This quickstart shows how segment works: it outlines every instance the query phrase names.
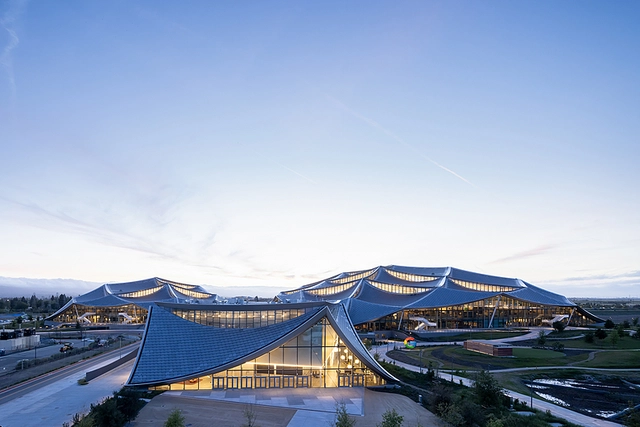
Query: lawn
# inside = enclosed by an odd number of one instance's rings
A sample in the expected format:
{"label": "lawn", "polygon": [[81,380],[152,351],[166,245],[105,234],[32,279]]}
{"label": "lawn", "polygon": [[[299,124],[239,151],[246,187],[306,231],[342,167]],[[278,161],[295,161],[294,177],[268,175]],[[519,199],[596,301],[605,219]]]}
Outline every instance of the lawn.
{"label": "lawn", "polygon": [[475,340],[492,339],[500,339],[521,336],[529,332],[527,331],[483,331],[481,332],[473,332],[461,333],[453,335],[438,335],[431,337],[419,339],[420,341],[433,342],[459,342],[471,339]]}
{"label": "lawn", "polygon": [[[481,369],[490,370],[530,367],[565,366],[569,364],[586,360],[589,354],[583,354],[572,356],[567,356],[563,353],[550,350],[529,348],[513,348],[514,357],[495,357],[476,352],[469,351],[459,346],[439,346],[422,348],[422,366],[427,367],[430,361],[433,368],[467,370],[477,370]],[[415,365],[420,366],[420,349],[401,351],[403,355],[409,357]]]}
{"label": "lawn", "polygon": [[[615,346],[613,346],[608,337],[603,340],[595,338],[595,343],[588,343],[583,339],[568,340],[558,341],[565,345],[565,348],[573,348],[597,350],[606,349],[612,349],[627,350],[640,349],[640,339],[625,336],[620,338]],[[555,340],[547,339],[547,345],[551,345]]]}
{"label": "lawn", "polygon": [[580,367],[609,368],[640,368],[640,351],[622,351],[611,350],[609,351],[601,351],[596,353],[594,360],[579,364]]}

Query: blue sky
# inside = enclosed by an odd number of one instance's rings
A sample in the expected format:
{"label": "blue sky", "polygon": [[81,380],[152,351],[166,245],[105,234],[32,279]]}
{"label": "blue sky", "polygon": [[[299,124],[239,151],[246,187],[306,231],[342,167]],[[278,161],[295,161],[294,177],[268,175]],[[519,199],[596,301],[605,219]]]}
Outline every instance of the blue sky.
{"label": "blue sky", "polygon": [[269,295],[344,271],[383,265],[451,266],[494,275],[516,277],[569,296],[640,296],[640,35],[638,2],[469,2],[310,2],[2,1],[0,5],[0,276],[47,279],[66,278],[102,283],[156,277]]}

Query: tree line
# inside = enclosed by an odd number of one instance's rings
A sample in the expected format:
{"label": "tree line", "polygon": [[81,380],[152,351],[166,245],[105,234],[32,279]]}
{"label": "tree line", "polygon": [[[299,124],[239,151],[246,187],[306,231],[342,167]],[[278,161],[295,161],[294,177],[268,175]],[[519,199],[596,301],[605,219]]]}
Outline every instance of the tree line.
{"label": "tree line", "polygon": [[34,294],[29,298],[23,297],[5,298],[0,298],[0,312],[22,312],[28,310],[37,313],[49,314],[54,312],[65,305],[72,297],[64,294],[52,295],[49,297],[39,298]]}

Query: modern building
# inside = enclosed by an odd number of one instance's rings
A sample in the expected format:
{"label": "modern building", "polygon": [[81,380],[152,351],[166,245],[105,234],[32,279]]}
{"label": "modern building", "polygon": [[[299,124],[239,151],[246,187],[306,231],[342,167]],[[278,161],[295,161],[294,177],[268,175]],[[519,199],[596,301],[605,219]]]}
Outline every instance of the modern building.
{"label": "modern building", "polygon": [[324,302],[289,304],[209,305],[159,303],[151,307],[141,346],[134,367],[126,385],[175,390],[212,390],[221,389],[357,387],[378,385],[398,381],[380,366],[363,345],[351,323],[343,304]]}
{"label": "modern building", "polygon": [[106,284],[88,293],[74,298],[53,314],[45,319],[45,325],[56,326],[79,323],[85,326],[95,324],[145,324],[149,306],[157,302],[194,303],[214,303],[218,301],[217,295],[209,293],[200,286],[180,283],[157,278],[124,283]]}
{"label": "modern building", "polygon": [[521,327],[551,325],[558,320],[570,325],[585,325],[602,321],[563,296],[542,289],[519,279],[486,275],[453,268],[423,268],[392,266],[380,266],[370,269],[343,273],[280,294],[270,303],[260,304],[237,299],[231,303],[207,292],[201,287],[155,278],[130,283],[108,284],[72,300],[47,320],[51,324],[77,323],[92,324],[128,323],[145,324],[141,347],[126,386],[181,390],[206,390],[259,388],[354,387],[380,385],[397,380],[371,357],[358,333],[397,330],[419,334],[431,328],[440,329]]}
{"label": "modern building", "polygon": [[340,301],[346,306],[351,320],[359,331],[404,330],[422,331],[431,328],[441,329],[549,326],[556,320],[561,320],[570,325],[580,326],[604,321],[581,308],[563,296],[542,289],[520,279],[486,275],[449,267],[439,268],[422,268],[397,266],[392,265],[344,273],[292,290],[283,292],[275,298],[279,302],[308,301]]}

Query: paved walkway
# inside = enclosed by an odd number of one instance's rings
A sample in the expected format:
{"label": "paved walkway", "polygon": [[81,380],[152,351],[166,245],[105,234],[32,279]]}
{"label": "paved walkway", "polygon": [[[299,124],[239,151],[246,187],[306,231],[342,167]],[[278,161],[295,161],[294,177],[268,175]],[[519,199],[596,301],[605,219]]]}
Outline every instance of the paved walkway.
{"label": "paved walkway", "polygon": [[406,397],[398,394],[373,391],[363,388],[331,388],[329,389],[283,389],[208,391],[194,391],[166,392],[151,400],[142,410],[131,427],[155,426],[162,425],[173,409],[180,409],[185,417],[185,423],[192,427],[210,427],[214,419],[216,427],[236,427],[246,421],[246,411],[252,411],[256,417],[255,422],[262,427],[329,427],[335,419],[336,404],[345,403],[345,408],[355,422],[355,427],[369,427],[380,424],[384,411],[394,409],[404,416],[404,426],[431,426],[444,427],[445,423],[417,403]]}
{"label": "paved walkway", "polygon": [[165,392],[164,395],[171,396],[176,396],[255,405],[271,406],[297,410],[287,426],[292,427],[300,426],[309,427],[325,427],[331,424],[335,415],[337,405],[344,404],[348,414],[358,416],[364,416],[364,388],[337,388],[325,389],[309,388],[301,389],[249,389],[237,390],[175,391]]}

